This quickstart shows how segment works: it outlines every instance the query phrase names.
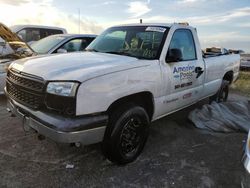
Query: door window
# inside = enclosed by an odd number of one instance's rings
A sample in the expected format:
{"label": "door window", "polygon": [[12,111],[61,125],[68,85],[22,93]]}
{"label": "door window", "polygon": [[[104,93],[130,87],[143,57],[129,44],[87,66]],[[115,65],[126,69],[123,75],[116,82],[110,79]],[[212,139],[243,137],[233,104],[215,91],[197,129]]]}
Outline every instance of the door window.
{"label": "door window", "polygon": [[86,38],[81,39],[82,41],[79,51],[83,51],[94,39],[94,38],[89,37],[91,38],[86,37]]}
{"label": "door window", "polygon": [[40,29],[40,32],[41,38],[44,38],[48,36],[57,34],[61,34],[64,33],[60,30],[54,29]]}
{"label": "door window", "polygon": [[26,28],[28,29],[24,29],[20,31],[17,33],[20,38],[24,41],[27,42],[36,41],[41,39],[40,32],[40,30],[39,29],[31,28]]}
{"label": "door window", "polygon": [[197,59],[196,54],[195,46],[193,38],[193,36],[190,30],[184,29],[179,29],[177,30],[176,30],[172,37],[171,42],[169,46],[169,50],[172,49],[179,49],[182,53],[182,60],[184,61],[193,60]]}
{"label": "door window", "polygon": [[86,39],[75,39],[71,40],[64,44],[61,48],[67,50],[67,52],[73,52],[82,50],[83,47],[81,46],[84,45],[84,47],[85,45],[84,50],[86,46],[85,46],[87,44],[83,43],[86,42]]}

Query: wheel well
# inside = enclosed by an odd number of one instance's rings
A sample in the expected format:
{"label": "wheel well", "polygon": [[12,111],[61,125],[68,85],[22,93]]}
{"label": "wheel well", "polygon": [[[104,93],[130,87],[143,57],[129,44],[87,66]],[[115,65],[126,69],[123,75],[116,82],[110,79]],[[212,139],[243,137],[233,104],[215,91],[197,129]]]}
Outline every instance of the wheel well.
{"label": "wheel well", "polygon": [[119,99],[112,103],[108,109],[108,114],[110,114],[118,107],[126,103],[128,103],[130,102],[143,107],[146,111],[151,121],[153,115],[154,109],[154,104],[153,97],[152,93],[148,92],[141,92],[139,93],[133,94]]}
{"label": "wheel well", "polygon": [[233,71],[229,71],[224,75],[223,80],[225,80],[229,81],[230,85],[232,83],[233,79]]}

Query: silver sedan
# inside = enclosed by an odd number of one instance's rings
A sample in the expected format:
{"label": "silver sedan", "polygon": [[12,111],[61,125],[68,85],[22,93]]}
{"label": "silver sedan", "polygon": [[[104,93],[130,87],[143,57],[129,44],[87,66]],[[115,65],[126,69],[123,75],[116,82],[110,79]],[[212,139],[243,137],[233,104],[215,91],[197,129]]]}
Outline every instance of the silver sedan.
{"label": "silver sedan", "polygon": [[38,54],[44,54],[63,53],[81,51],[83,51],[96,37],[96,35],[80,34],[60,34],[56,35],[53,35],[49,36],[31,44],[31,48]]}

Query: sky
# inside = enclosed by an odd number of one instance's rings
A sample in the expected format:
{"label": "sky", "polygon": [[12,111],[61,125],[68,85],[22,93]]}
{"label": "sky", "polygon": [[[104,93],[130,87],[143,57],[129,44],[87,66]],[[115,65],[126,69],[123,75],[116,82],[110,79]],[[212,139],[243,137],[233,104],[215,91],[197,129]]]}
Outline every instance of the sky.
{"label": "sky", "polygon": [[56,26],[66,28],[69,33],[88,33],[99,34],[105,29],[114,25],[126,23],[138,23],[141,18],[144,23],[163,23],[186,22],[197,29],[202,48],[214,46],[237,49],[242,49],[250,54],[250,0],[142,0],[144,1],[136,0],[82,0],[0,0],[0,21],[8,26],[19,24],[32,24]]}

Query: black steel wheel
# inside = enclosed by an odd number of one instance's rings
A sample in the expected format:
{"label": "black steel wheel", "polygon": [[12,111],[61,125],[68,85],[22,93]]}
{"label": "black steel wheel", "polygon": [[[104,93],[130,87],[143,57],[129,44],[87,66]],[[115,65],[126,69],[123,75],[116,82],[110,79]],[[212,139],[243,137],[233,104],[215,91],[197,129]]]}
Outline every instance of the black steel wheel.
{"label": "black steel wheel", "polygon": [[111,114],[109,124],[106,130],[105,136],[103,142],[103,150],[104,154],[109,160],[118,164],[125,164],[134,161],[139,155],[142,151],[147,139],[149,131],[149,120],[148,116],[146,112],[142,107],[130,104],[124,106],[117,109],[115,113]]}

